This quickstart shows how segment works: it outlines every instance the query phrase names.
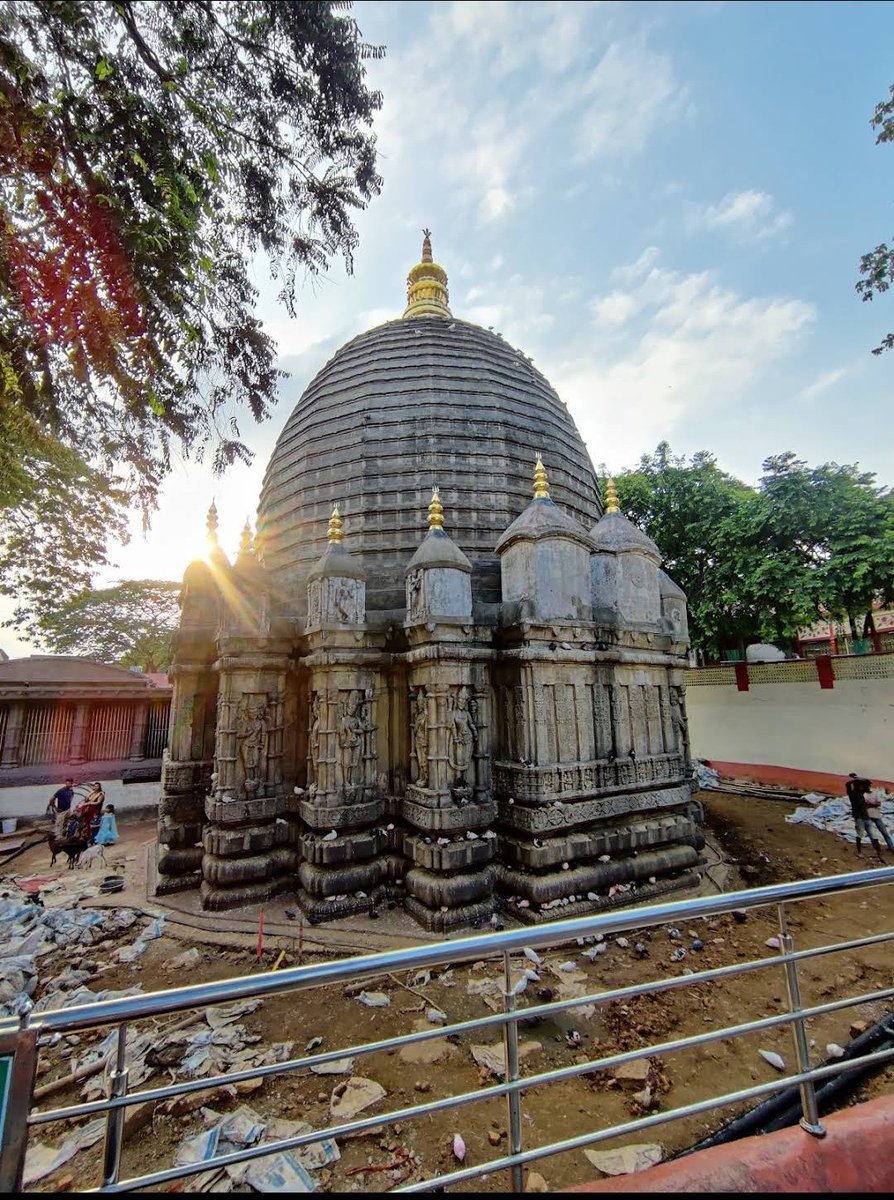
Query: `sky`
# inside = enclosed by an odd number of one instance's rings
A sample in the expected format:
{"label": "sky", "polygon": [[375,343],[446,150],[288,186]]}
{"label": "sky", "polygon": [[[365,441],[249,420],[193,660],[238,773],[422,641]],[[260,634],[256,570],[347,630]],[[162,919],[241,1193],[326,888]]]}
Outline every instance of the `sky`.
{"label": "sky", "polygon": [[[266,462],[299,395],[324,363],[350,337],[403,312],[406,272],[420,255],[422,226],[432,228],[435,257],[447,270],[453,314],[496,330],[530,356],[569,406],[595,463],[618,473],[665,439],[679,455],[709,449],[727,471],[755,483],[765,457],[790,450],[810,462],[855,462],[894,486],[893,353],[874,357],[870,351],[894,325],[894,294],[864,305],[854,290],[860,256],[892,235],[894,146],[877,146],[869,118],[894,81],[894,3],[551,3],[462,0],[429,3],[360,1],[353,12],[367,41],[387,46],[386,59],[367,62],[368,83],[384,93],[376,124],[383,192],[356,220],[361,241],[350,277],[339,262],[302,290],[295,320],[278,304],[263,261],[254,262],[260,316],[278,343],[283,379],[279,407],[267,424],[240,423],[255,460],[217,479],[201,463],[177,461],[147,536],[134,517],[132,542],[113,553],[116,568],[99,579],[180,578],[188,562],[203,552],[205,512],[215,499],[223,548],[235,554],[243,521],[254,518]],[[4,631],[0,644],[11,654],[32,649]]]}

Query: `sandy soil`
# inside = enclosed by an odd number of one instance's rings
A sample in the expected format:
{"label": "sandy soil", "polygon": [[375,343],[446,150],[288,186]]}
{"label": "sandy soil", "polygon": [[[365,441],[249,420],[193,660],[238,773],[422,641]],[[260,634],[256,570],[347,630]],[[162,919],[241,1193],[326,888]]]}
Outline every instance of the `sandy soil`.
{"label": "sandy soil", "polygon": [[[774,968],[719,982],[597,1007],[594,1014],[521,1025],[521,1037],[529,1046],[521,1070],[528,1075],[608,1053],[781,1011],[787,1002],[782,970]],[[322,1036],[325,1051],[390,1036],[424,1023],[428,1001],[456,1021],[489,1013],[481,997],[468,994],[468,982],[499,976],[495,963],[458,968],[414,991],[408,978],[386,977],[365,987],[387,993],[391,1006],[372,1010],[338,987],[274,998],[243,1020],[249,1031],[268,1041],[294,1040],[296,1054],[311,1037]],[[784,822],[790,804],[704,793],[712,843],[710,876],[726,889],[856,870],[861,864],[852,847],[834,835]],[[739,924],[730,916],[694,923],[677,942],[662,928],[630,934],[628,949],[612,943],[608,952],[590,962],[576,945],[545,952],[537,988],[559,989],[568,978],[557,965],[573,958],[583,988],[594,991],[643,982],[656,977],[772,955],[764,942],[778,932],[775,912],[763,908]],[[461,1110],[386,1126],[371,1135],[341,1142],[341,1161],[315,1175],[322,1191],[387,1190],[399,1182],[384,1168],[406,1154],[415,1155],[413,1179],[453,1170],[452,1137],[460,1131],[468,1148],[466,1163],[481,1163],[507,1152],[506,1100],[484,1100]],[[794,1070],[791,1035],[784,1027],[745,1039],[725,1040],[651,1061],[658,1110],[675,1108],[722,1090],[732,1090],[770,1079],[775,1071],[757,1054],[759,1049],[777,1051]],[[603,1073],[525,1092],[523,1134],[526,1149],[629,1119],[643,1112],[631,1091]],[[430,1060],[408,1063],[396,1050],[357,1059],[356,1073],[379,1082],[388,1092],[382,1106],[399,1107],[477,1088],[495,1080],[472,1060],[470,1043],[498,1041],[496,1033],[429,1042]],[[798,949],[890,928],[893,915],[891,889],[875,889],[793,907],[789,922]],[[247,1102],[263,1116],[303,1120],[320,1129],[328,1126],[330,1093],[345,1077],[303,1072],[266,1081],[256,1092],[212,1105],[223,1113]],[[801,969],[801,984],[806,1004],[892,985],[891,950],[885,946],[812,960]],[[125,1142],[122,1177],[170,1165],[180,1140],[205,1128],[200,1111],[178,1117],[157,1112]],[[178,984],[167,963],[191,944],[165,936],[153,942],[136,964],[110,966],[101,976],[102,988],[124,988],[140,982],[146,992]],[[270,969],[272,956],[259,966],[253,950],[200,946],[201,958],[189,981],[220,979]],[[689,1145],[733,1115],[729,1110],[680,1121],[599,1146],[656,1140],[670,1153]],[[817,1019],[808,1027],[817,1059],[824,1059],[826,1042],[848,1043],[852,1021],[877,1021],[885,1006],[870,1005]],[[33,1190],[57,1191],[98,1185],[100,1146],[84,1151]],[[580,1150],[533,1164],[552,1190],[583,1182],[597,1174]],[[40,1066],[41,1084],[67,1073],[71,1047],[46,1051]],[[894,1068],[888,1068],[859,1089],[856,1100],[891,1091]],[[16,861],[17,874],[46,870],[47,854],[42,848]],[[505,1191],[510,1183],[505,1173],[495,1173],[466,1190]],[[42,977],[63,969],[66,959],[59,953],[40,960]],[[56,1144],[69,1131],[60,1125],[39,1130],[39,1140]],[[75,1101],[79,1093],[73,1087],[53,1098],[52,1106]],[[669,955],[679,945],[689,948],[685,961],[672,965]],[[114,947],[107,944],[86,956],[101,963]],[[160,1069],[150,1083],[168,1083],[169,1073]],[[641,939],[648,954],[641,958],[632,947]],[[690,950],[695,936],[706,944],[700,953]],[[572,1029],[582,1036],[579,1047],[568,1040]],[[528,964],[519,956],[516,978]],[[298,961],[291,951],[284,965]]]}

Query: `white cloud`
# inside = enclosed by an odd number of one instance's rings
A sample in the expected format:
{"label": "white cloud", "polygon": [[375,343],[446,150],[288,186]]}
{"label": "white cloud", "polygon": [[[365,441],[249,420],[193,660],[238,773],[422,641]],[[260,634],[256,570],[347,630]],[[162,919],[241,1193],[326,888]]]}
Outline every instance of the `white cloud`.
{"label": "white cloud", "polygon": [[[641,277],[628,292],[614,292],[593,301],[594,314],[624,316],[626,321],[603,321],[601,335],[552,368],[552,382],[573,411],[596,462],[610,457],[613,469],[629,463],[674,428],[684,418],[741,403],[767,368],[794,351],[817,315],[813,306],[791,296],[745,297],[718,283],[710,271],[685,274],[654,265],[643,274],[642,262],[627,269],[629,278]],[[743,409],[740,420],[747,423],[749,414]]]}
{"label": "white cloud", "polygon": [[772,195],[755,189],[728,193],[717,205],[693,206],[690,212],[689,226],[695,230],[720,230],[729,232],[740,238],[762,241],[778,237],[792,225],[793,217],[789,211],[779,211]]}
{"label": "white cloud", "polygon": [[812,383],[802,389],[798,398],[805,400],[813,400],[830,389],[850,372],[847,368],[838,368],[820,374]]}
{"label": "white cloud", "polygon": [[578,85],[582,104],[578,116],[578,152],[583,161],[614,155],[625,157],[641,151],[655,131],[681,112],[685,101],[685,89],[676,78],[670,58],[636,42],[614,42],[608,48],[594,70]]}

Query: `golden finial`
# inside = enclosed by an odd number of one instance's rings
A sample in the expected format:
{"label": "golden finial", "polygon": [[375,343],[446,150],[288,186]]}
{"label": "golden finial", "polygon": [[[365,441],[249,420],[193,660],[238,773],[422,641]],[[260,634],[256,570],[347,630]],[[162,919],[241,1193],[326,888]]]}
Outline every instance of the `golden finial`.
{"label": "golden finial", "polygon": [[433,487],[432,496],[428,509],[429,530],[443,531],[443,506],[440,500],[438,487]]}
{"label": "golden finial", "polygon": [[534,476],[534,488],[533,495],[535,499],[550,499],[548,479],[547,473],[540,454],[538,454],[535,467]]}
{"label": "golden finial", "polygon": [[339,512],[337,503],[333,509],[328,526],[328,541],[330,545],[340,545],[342,541],[342,519]]}
{"label": "golden finial", "polygon": [[239,553],[241,555],[251,554],[253,550],[253,543],[252,532],[249,520],[247,518],[242,531],[240,540]]}
{"label": "golden finial", "polygon": [[446,273],[442,267],[433,261],[430,230],[423,229],[422,259],[409,272],[407,283],[407,307],[404,313],[404,318],[424,316],[437,316],[448,317],[452,315],[448,306],[449,298]]}
{"label": "golden finial", "polygon": [[217,547],[218,543],[218,515],[215,503],[213,499],[209,508],[206,520],[207,538],[212,547]]}
{"label": "golden finial", "polygon": [[614,479],[610,477],[606,480],[605,489],[605,514],[620,513],[619,501]]}

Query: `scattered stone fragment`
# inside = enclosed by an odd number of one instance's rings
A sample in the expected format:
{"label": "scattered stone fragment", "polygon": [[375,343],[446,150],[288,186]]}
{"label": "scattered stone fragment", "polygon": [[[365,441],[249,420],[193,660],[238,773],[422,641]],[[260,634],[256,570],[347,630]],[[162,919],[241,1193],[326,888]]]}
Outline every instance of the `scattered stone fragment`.
{"label": "scattered stone fragment", "polygon": [[547,1193],[551,1191],[544,1177],[539,1173],[535,1171],[530,1171],[525,1182],[525,1191],[529,1193]]}
{"label": "scattered stone fragment", "polygon": [[845,1052],[844,1048],[836,1043],[828,1043],[826,1046],[826,1053],[829,1058],[840,1058],[844,1056]]}
{"label": "scattered stone fragment", "polygon": [[455,1133],[452,1142],[452,1151],[454,1156],[459,1162],[463,1162],[466,1156],[467,1150],[464,1140],[459,1133]]}
{"label": "scattered stone fragment", "polygon": [[367,1007],[376,1008],[382,1008],[390,1006],[390,998],[384,992],[371,992],[361,991],[357,999]]}
{"label": "scattered stone fragment", "polygon": [[355,1076],[334,1088],[330,1102],[330,1117],[336,1121],[349,1121],[358,1113],[382,1100],[387,1094],[384,1088],[374,1080]]}
{"label": "scattered stone fragment", "polygon": [[663,1148],[658,1144],[632,1144],[616,1149],[607,1151],[585,1150],[584,1154],[591,1164],[604,1175],[615,1176],[633,1173],[655,1165],[663,1159]]}
{"label": "scattered stone fragment", "polygon": [[641,1058],[618,1065],[613,1071],[613,1078],[623,1087],[629,1089],[635,1088],[640,1089],[648,1082],[650,1067],[647,1059]]}
{"label": "scattered stone fragment", "polygon": [[171,959],[166,964],[166,968],[176,972],[192,970],[201,960],[201,956],[198,950],[193,947]]}
{"label": "scattered stone fragment", "polygon": [[310,1069],[314,1073],[319,1075],[338,1074],[348,1074],[352,1072],[354,1067],[354,1057],[347,1057],[312,1065]]}
{"label": "scattered stone fragment", "polygon": [[781,943],[779,938],[774,936],[766,939],[765,944],[768,948],[779,950],[781,947]]}
{"label": "scattered stone fragment", "polygon": [[866,1021],[859,1020],[852,1023],[849,1030],[851,1038],[855,1038],[866,1032],[868,1025]]}
{"label": "scattered stone fragment", "polygon": [[628,939],[624,937],[620,937],[616,939],[616,943],[620,948],[624,949],[628,948],[630,944]]}
{"label": "scattered stone fragment", "polygon": [[426,1019],[433,1024],[442,1025],[447,1024],[448,1019],[446,1014],[442,1010],[432,1007],[428,1007],[425,1012]]}
{"label": "scattered stone fragment", "polygon": [[501,1135],[499,1131],[494,1129],[490,1129],[487,1135],[490,1145],[495,1147],[500,1145],[501,1140]]}
{"label": "scattered stone fragment", "polygon": [[778,1053],[760,1049],[759,1054],[765,1061],[779,1071],[784,1071],[786,1065],[784,1060]]}

